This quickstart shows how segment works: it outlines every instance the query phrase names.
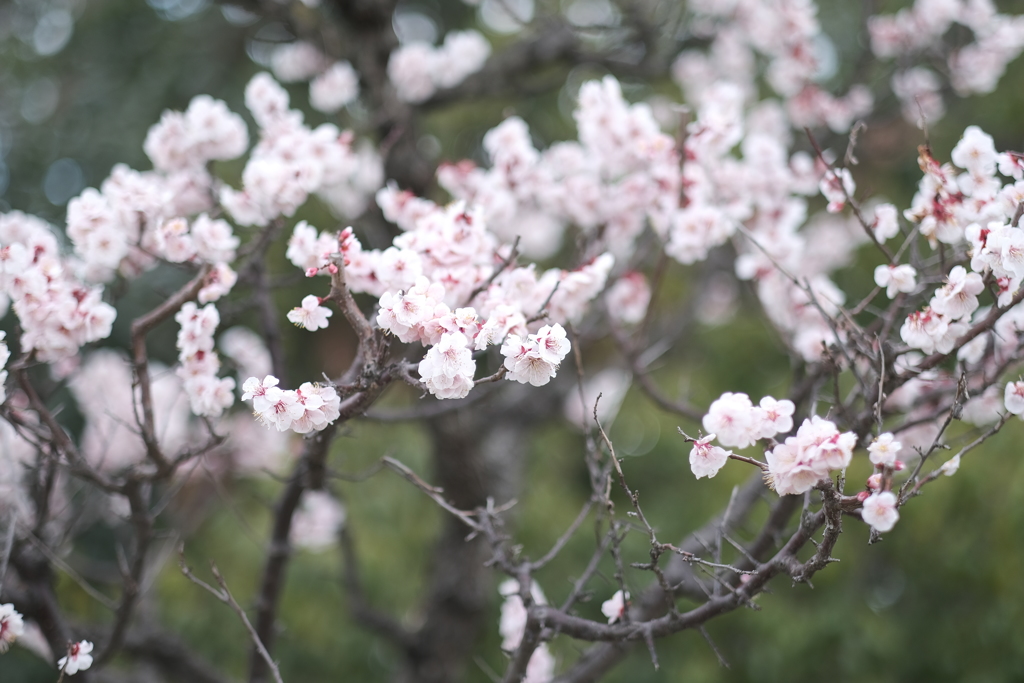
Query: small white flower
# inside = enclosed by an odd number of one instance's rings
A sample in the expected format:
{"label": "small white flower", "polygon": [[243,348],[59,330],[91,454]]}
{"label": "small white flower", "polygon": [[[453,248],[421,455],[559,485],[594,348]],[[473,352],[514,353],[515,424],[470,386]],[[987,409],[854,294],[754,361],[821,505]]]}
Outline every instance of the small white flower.
{"label": "small white flower", "polygon": [[877,437],[868,448],[870,461],[876,465],[893,466],[896,460],[896,455],[902,447],[900,441],[895,441],[892,433],[886,432]]}
{"label": "small white flower", "polygon": [[873,494],[864,501],[862,515],[863,520],[878,532],[888,532],[894,527],[899,518],[896,496],[891,492],[887,491]]}
{"label": "small white flower", "polygon": [[314,295],[307,295],[302,301],[301,307],[293,308],[287,315],[287,319],[297,326],[302,327],[310,331],[315,331],[322,328],[326,329],[328,325],[327,319],[332,316],[332,311],[320,305],[321,299]]}
{"label": "small white flower", "polygon": [[624,593],[620,588],[609,600],[603,602],[602,607],[602,612],[607,619],[609,624],[613,624],[622,618],[628,605],[629,597],[629,592]]}
{"label": "small white flower", "polygon": [[88,669],[91,667],[93,660],[91,653],[93,649],[93,644],[89,641],[83,640],[69,645],[67,655],[59,660],[57,664],[59,669],[65,674],[69,676]]}
{"label": "small white flower", "polygon": [[24,633],[24,625],[22,615],[16,611],[11,603],[0,605],[0,653],[5,652],[14,641]]}

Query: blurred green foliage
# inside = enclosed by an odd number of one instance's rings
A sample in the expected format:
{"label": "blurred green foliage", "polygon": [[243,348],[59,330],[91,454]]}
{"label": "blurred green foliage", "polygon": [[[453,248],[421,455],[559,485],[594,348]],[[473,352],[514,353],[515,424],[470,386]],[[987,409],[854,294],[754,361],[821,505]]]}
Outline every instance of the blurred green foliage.
{"label": "blurred green foliage", "polygon": [[[625,683],[729,681],[774,682],[801,680],[904,682],[960,681],[978,683],[1024,679],[1024,503],[1024,468],[1018,446],[1024,433],[1015,420],[1000,437],[967,457],[959,474],[932,483],[880,545],[867,546],[867,527],[849,520],[836,554],[842,561],[816,576],[813,588],[777,580],[756,611],[741,610],[711,622],[707,630],[730,668],[720,667],[715,652],[698,633],[686,632],[659,642],[660,673],[641,647],[608,679]],[[0,45],[0,150],[10,181],[0,185],[0,208],[22,209],[61,224],[65,202],[48,200],[43,182],[55,161],[72,158],[81,171],[80,187],[99,185],[116,162],[148,168],[140,143],[165,108],[183,108],[194,94],[210,92],[240,113],[243,85],[257,68],[247,56],[256,28],[228,22],[218,8],[194,2],[197,11],[175,20],[163,19],[153,6],[127,0],[68,3],[77,16],[71,41],[56,56],[38,57],[12,28]],[[386,681],[396,665],[393,651],[349,621],[340,580],[340,557],[332,552],[298,553],[288,573],[277,652],[286,681]],[[338,482],[372,602],[414,625],[441,513],[424,495],[385,471],[359,483]],[[734,462],[712,481],[694,482],[677,428],[697,429],[661,412],[637,391],[631,391],[611,429],[611,439],[628,455],[622,467],[663,539],[674,540],[702,525],[749,473]],[[727,326],[700,329],[657,362],[667,393],[687,392],[702,406],[726,390],[780,396],[788,390],[789,362],[769,325],[746,300],[740,314]],[[243,605],[254,593],[278,482],[234,482],[226,492],[204,486],[169,513],[175,521],[198,526],[187,547],[186,557],[201,577],[214,560]],[[581,435],[560,421],[531,434],[528,484],[513,514],[526,555],[545,553],[589,494]],[[225,672],[241,677],[247,666],[248,640],[235,615],[182,577],[169,551],[150,606],[167,626]],[[440,143],[442,159],[480,158],[481,135],[511,111],[526,118],[540,144],[572,136],[573,126],[565,92],[533,101],[468,103],[429,116],[425,131]],[[998,148],[1024,149],[1024,65],[1017,62],[993,95],[950,102],[948,116],[929,131],[937,156],[945,159],[966,125],[977,124],[995,137]],[[895,118],[879,120],[862,138],[859,188],[906,204],[920,176],[914,159],[922,133]],[[381,455],[391,454],[429,478],[430,462],[422,427],[356,422],[335,445],[329,467],[350,474],[366,471]],[[593,534],[585,527],[537,578],[553,603],[563,599],[593,550]],[[333,328],[309,349],[309,337],[287,329],[286,344],[295,377],[314,378],[349,342]],[[823,24],[836,38],[841,80],[858,49],[853,3],[822,1]],[[53,682],[53,669],[19,647],[0,657],[0,681]],[[504,666],[497,630],[499,604],[496,590],[493,613],[467,680],[483,682]],[[182,274],[158,270],[154,293],[120,292],[121,322],[111,343],[126,344],[125,321],[175,286]],[[50,116],[31,124],[21,115],[25,93],[40,78],[56,83],[60,100]],[[109,617],[66,576],[59,582],[62,601],[78,618]],[[600,603],[615,591],[614,570],[607,562],[589,587],[593,597],[579,612],[600,619]],[[670,266],[670,286],[657,305],[669,312],[687,289],[685,268]],[[78,553],[109,557],[112,535],[99,527],[82,538]],[[464,7],[419,3],[437,20],[473,17]],[[863,281],[877,259],[867,253],[839,282]],[[572,662],[582,646],[560,637],[552,646],[561,663]],[[626,544],[627,561],[646,560],[646,539],[635,533]],[[632,97],[674,92],[667,83],[626,87]],[[301,216],[324,228],[333,221],[322,207],[312,206]],[[173,329],[168,326],[156,356],[173,360]],[[281,248],[270,256],[273,273],[290,273]],[[280,303],[296,300],[301,283],[274,293]],[[626,582],[638,593],[650,577],[633,571]],[[853,487],[869,474],[862,461],[849,473]],[[343,125],[364,125],[359,111],[342,114]],[[571,76],[576,82],[599,72],[583,68]],[[222,168],[229,180],[241,172],[237,163]],[[412,399],[399,390],[388,401],[398,404]],[[954,431],[953,447],[966,438]]]}

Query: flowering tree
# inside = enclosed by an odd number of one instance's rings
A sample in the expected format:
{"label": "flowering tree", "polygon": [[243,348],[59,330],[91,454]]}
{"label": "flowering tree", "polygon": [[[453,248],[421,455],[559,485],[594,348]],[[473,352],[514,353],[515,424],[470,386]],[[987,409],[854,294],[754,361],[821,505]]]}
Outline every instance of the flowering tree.
{"label": "flowering tree", "polygon": [[[183,111],[166,111],[141,143],[152,169],[116,165],[104,182],[71,198],[60,228],[14,209],[0,216],[0,274],[7,331],[0,347],[0,479],[2,524],[0,646],[27,641],[54,662],[56,675],[115,680],[111,671],[145,665],[164,680],[227,681],[143,606],[155,576],[167,566],[235,611],[250,648],[249,681],[286,680],[274,657],[293,553],[341,547],[348,615],[397,651],[396,681],[453,681],[462,678],[482,628],[500,631],[505,681],[598,681],[636,645],[659,667],[658,638],[692,629],[711,641],[706,623],[755,601],[777,576],[806,584],[841,554],[843,527],[867,525],[871,540],[899,532],[900,512],[940,476],[954,476],[965,457],[1024,410],[1024,382],[1014,380],[1024,326],[1024,154],[1001,150],[982,128],[969,126],[946,159],[928,144],[950,98],[991,92],[1024,46],[1024,19],[999,13],[985,1],[920,0],[896,13],[862,17],[866,46],[847,83],[839,85],[814,5],[808,1],[749,0],[654,3],[575,2],[566,8],[485,0],[478,13],[495,43],[473,28],[454,26],[436,46],[417,33],[415,16],[391,3],[255,3],[225,13],[286,23],[295,37],[259,57],[267,63],[243,88],[248,121],[212,95],[197,95]],[[408,496],[427,496],[445,515],[423,590],[421,619],[412,624],[373,604],[338,484],[387,469]],[[680,422],[673,446],[697,479],[747,467],[750,479],[701,515],[706,524],[683,539],[665,538],[607,429],[630,385]],[[665,375],[688,373],[685,362],[658,363],[699,326],[728,326],[741,285],[790,363],[793,377],[777,394],[751,397],[734,386],[704,406],[668,386]],[[482,137],[483,159],[434,165],[420,132],[432,112],[528,90],[555,91],[584,64],[606,72],[572,91],[576,138],[537,148],[527,119],[509,114]],[[210,552],[212,584],[184,553],[197,533],[183,512],[207,478],[230,507],[232,480],[264,479],[275,495],[260,566],[248,568],[255,592],[244,597]],[[576,428],[589,494],[547,548],[522,546],[513,520],[525,491],[525,434],[563,412]],[[863,191],[859,140],[864,130],[897,115],[920,132],[918,189],[908,206]],[[363,420],[424,422],[433,461],[423,472],[389,453],[360,475],[340,467],[343,430]],[[116,534],[118,575],[100,588],[62,557],[98,525]],[[572,570],[567,590],[536,579],[590,527],[589,559]],[[630,102],[619,79],[658,83],[671,75],[682,96]],[[59,572],[111,612],[102,619],[74,606],[54,581]],[[132,311],[124,293],[177,283],[148,311]],[[283,322],[301,327],[303,363],[288,358]],[[174,328],[177,357],[155,361],[155,339]],[[572,639],[579,654],[557,660],[548,644]],[[500,624],[485,624],[486,606],[501,597]],[[336,218],[303,219],[311,205],[329,209]],[[307,351],[340,326],[326,354]]]}

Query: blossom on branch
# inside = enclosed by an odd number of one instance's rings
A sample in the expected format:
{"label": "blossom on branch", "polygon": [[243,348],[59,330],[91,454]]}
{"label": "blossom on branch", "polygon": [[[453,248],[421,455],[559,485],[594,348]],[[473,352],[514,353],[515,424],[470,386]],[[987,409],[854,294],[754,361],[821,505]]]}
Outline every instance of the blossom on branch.
{"label": "blossom on branch", "polygon": [[294,307],[287,315],[287,319],[297,326],[310,331],[328,328],[328,318],[332,316],[332,311],[320,305],[322,300],[314,295],[308,295],[303,298],[301,307]]}

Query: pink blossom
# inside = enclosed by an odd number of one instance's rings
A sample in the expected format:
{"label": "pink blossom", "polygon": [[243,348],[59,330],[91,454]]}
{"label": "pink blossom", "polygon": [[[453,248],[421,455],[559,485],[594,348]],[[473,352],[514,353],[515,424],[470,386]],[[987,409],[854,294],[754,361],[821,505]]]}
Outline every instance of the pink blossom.
{"label": "pink blossom", "polygon": [[886,491],[870,495],[863,503],[862,518],[868,524],[877,532],[888,532],[894,527],[900,516],[897,507],[897,498],[892,492]]}
{"label": "pink blossom", "polygon": [[710,442],[716,438],[716,434],[710,434],[695,441],[689,456],[691,470],[697,479],[704,477],[713,478],[726,463],[732,453],[717,446],[713,446]]}

